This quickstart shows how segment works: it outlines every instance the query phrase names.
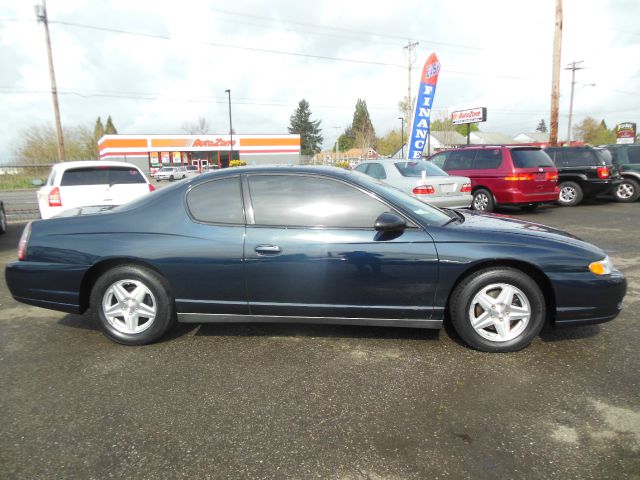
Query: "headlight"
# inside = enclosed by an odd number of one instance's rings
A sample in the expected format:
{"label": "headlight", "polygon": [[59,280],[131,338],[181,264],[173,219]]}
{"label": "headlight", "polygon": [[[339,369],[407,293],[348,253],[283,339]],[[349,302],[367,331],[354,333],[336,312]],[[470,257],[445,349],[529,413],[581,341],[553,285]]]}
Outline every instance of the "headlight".
{"label": "headlight", "polygon": [[610,274],[614,267],[612,261],[607,255],[603,260],[597,261],[589,264],[589,270],[594,274],[599,276],[602,275]]}

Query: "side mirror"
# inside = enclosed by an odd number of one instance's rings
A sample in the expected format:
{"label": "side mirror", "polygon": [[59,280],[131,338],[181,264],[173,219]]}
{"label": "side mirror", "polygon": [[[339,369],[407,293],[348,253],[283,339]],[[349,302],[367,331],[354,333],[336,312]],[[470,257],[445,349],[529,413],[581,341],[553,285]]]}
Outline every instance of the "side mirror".
{"label": "side mirror", "polygon": [[41,186],[45,183],[40,179],[33,179],[31,183],[35,186]]}
{"label": "side mirror", "polygon": [[402,218],[394,213],[388,212],[384,212],[378,216],[375,222],[374,227],[376,231],[383,232],[394,232],[403,231],[406,227],[406,221]]}

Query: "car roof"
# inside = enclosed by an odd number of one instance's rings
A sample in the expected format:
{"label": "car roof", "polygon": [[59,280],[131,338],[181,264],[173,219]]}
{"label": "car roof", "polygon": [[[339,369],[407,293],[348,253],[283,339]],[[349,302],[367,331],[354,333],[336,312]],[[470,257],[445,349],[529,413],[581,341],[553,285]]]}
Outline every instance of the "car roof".
{"label": "car roof", "polygon": [[121,166],[130,167],[138,169],[138,167],[130,163],[114,161],[105,161],[90,160],[86,161],[74,161],[58,163],[54,164],[53,168],[64,171],[70,169],[75,168],[98,167]]}

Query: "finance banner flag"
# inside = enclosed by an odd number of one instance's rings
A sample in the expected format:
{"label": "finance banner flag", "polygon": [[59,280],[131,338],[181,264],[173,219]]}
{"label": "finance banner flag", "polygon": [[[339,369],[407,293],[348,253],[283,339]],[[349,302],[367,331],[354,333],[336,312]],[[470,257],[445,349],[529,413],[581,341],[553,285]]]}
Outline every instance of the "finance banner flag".
{"label": "finance banner flag", "polygon": [[426,144],[430,128],[430,117],[438,76],[440,69],[440,63],[435,53],[432,53],[428,58],[422,71],[420,84],[415,107],[409,143],[408,154],[408,160],[418,160],[422,158],[422,154]]}

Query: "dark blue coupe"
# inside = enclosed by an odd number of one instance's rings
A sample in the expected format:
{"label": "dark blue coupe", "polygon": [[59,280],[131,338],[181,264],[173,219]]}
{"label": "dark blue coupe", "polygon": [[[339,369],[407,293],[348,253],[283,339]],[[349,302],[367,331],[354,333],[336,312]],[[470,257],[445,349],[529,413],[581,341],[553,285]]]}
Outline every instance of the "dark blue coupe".
{"label": "dark blue coupe", "polygon": [[6,266],[6,281],[16,301],[75,314],[90,310],[107,337],[129,346],[157,341],[177,322],[297,322],[439,328],[449,320],[465,343],[484,351],[515,351],[528,345],[547,321],[557,325],[581,325],[610,321],[619,314],[626,289],[625,279],[601,249],[549,227],[508,218],[455,210],[439,210],[361,174],[331,168],[273,167],[228,169],[186,180],[114,209],[97,208],[102,212],[68,212],[66,217],[32,222],[26,227],[19,246],[19,260]]}

